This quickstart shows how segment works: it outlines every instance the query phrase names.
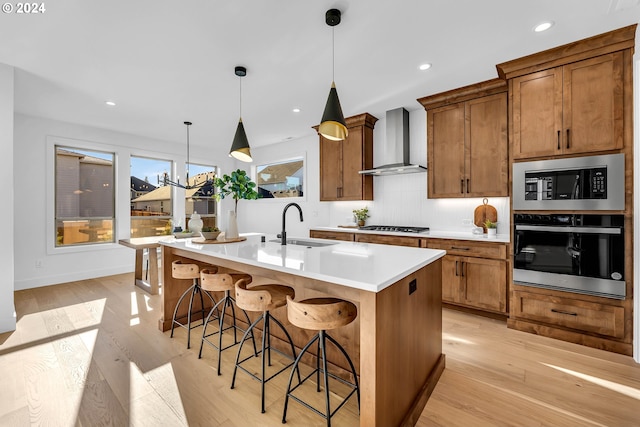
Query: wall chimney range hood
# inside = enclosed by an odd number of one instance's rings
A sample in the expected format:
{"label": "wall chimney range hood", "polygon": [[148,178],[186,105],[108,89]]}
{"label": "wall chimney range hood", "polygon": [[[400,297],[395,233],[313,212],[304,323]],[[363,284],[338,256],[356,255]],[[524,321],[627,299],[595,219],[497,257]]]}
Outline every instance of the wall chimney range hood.
{"label": "wall chimney range hood", "polygon": [[359,171],[359,174],[377,176],[426,172],[426,168],[420,165],[409,163],[410,159],[409,124],[409,112],[403,108],[398,108],[386,112],[386,138],[382,155],[382,165],[368,170]]}

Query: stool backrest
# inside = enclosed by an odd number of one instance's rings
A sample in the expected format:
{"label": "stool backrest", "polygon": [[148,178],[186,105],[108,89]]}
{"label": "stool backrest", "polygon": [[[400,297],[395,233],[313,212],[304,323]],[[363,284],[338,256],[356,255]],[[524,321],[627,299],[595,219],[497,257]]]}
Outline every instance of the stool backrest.
{"label": "stool backrest", "polygon": [[201,288],[207,291],[215,292],[220,291],[229,291],[234,289],[234,284],[232,275],[227,273],[217,273],[218,269],[215,267],[212,269],[203,269],[200,273],[200,284]]}
{"label": "stool backrest", "polygon": [[200,276],[200,270],[198,264],[183,264],[181,260],[177,260],[172,262],[172,277],[179,279],[198,279]]}
{"label": "stool backrest", "polygon": [[240,279],[235,284],[236,305],[244,310],[259,312],[262,311],[266,311],[272,302],[271,294],[265,290],[255,290],[247,289],[248,280],[244,279]]}
{"label": "stool backrest", "polygon": [[347,325],[353,321],[357,316],[357,307],[351,302],[335,298],[316,298],[300,302],[296,302],[287,295],[287,309],[288,319],[291,324],[304,329],[315,330],[330,330]]}

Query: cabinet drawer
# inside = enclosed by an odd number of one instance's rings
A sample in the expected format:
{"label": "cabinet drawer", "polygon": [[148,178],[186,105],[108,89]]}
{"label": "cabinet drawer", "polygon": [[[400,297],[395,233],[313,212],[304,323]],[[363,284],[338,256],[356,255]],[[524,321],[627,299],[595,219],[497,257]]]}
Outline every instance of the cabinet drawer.
{"label": "cabinet drawer", "polygon": [[329,239],[333,240],[350,241],[354,241],[354,233],[325,231],[310,230],[310,237],[312,238]]}
{"label": "cabinet drawer", "polygon": [[472,256],[485,258],[506,259],[506,245],[501,243],[492,243],[476,242],[434,239],[424,239],[426,247],[432,249],[437,249],[446,250],[448,254],[453,255]]}
{"label": "cabinet drawer", "polygon": [[394,236],[386,235],[375,235],[371,234],[358,233],[356,236],[356,242],[371,243],[384,244],[415,247],[420,247],[420,239],[413,237]]}
{"label": "cabinet drawer", "polygon": [[518,291],[514,291],[514,302],[513,313],[517,317],[545,323],[618,338],[624,338],[624,308],[615,306],[584,301]]}

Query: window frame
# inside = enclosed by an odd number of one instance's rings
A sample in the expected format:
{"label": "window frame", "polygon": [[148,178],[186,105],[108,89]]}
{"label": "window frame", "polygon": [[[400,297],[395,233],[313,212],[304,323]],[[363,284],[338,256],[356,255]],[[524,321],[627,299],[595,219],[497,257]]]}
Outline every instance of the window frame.
{"label": "window frame", "polygon": [[251,166],[251,171],[252,179],[256,184],[256,192],[258,187],[257,171],[258,167],[284,163],[300,160],[301,159],[303,163],[303,171],[302,175],[303,185],[303,195],[298,197],[266,198],[260,198],[256,200],[262,203],[293,202],[303,202],[307,201],[308,188],[307,185],[307,155],[305,150],[304,152],[290,154],[285,156],[279,156],[269,157],[265,160],[256,163]]}
{"label": "window frame", "polygon": [[[118,173],[120,158],[117,147],[109,145],[83,140],[51,136],[47,136],[46,146],[47,156],[46,176],[53,178],[47,180],[45,193],[46,205],[46,254],[54,254],[75,253],[99,250],[111,250],[119,246],[118,241],[120,237],[118,232],[120,219],[118,215],[119,209],[119,197],[120,191],[118,183]],[[57,220],[56,211],[56,150],[58,146],[81,150],[113,153],[113,162],[114,184],[113,194],[114,202],[113,233],[113,241],[101,243],[94,242],[67,246],[56,246],[56,239]]]}

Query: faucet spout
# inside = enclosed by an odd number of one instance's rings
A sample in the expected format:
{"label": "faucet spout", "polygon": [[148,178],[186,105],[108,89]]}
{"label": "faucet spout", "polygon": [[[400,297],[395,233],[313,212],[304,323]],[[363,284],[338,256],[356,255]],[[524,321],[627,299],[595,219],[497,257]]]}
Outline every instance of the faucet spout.
{"label": "faucet spout", "polygon": [[286,245],[286,213],[289,207],[294,206],[298,209],[300,217],[300,222],[303,222],[303,213],[301,207],[296,203],[289,203],[284,207],[282,215],[282,224],[281,241],[281,245]]}

